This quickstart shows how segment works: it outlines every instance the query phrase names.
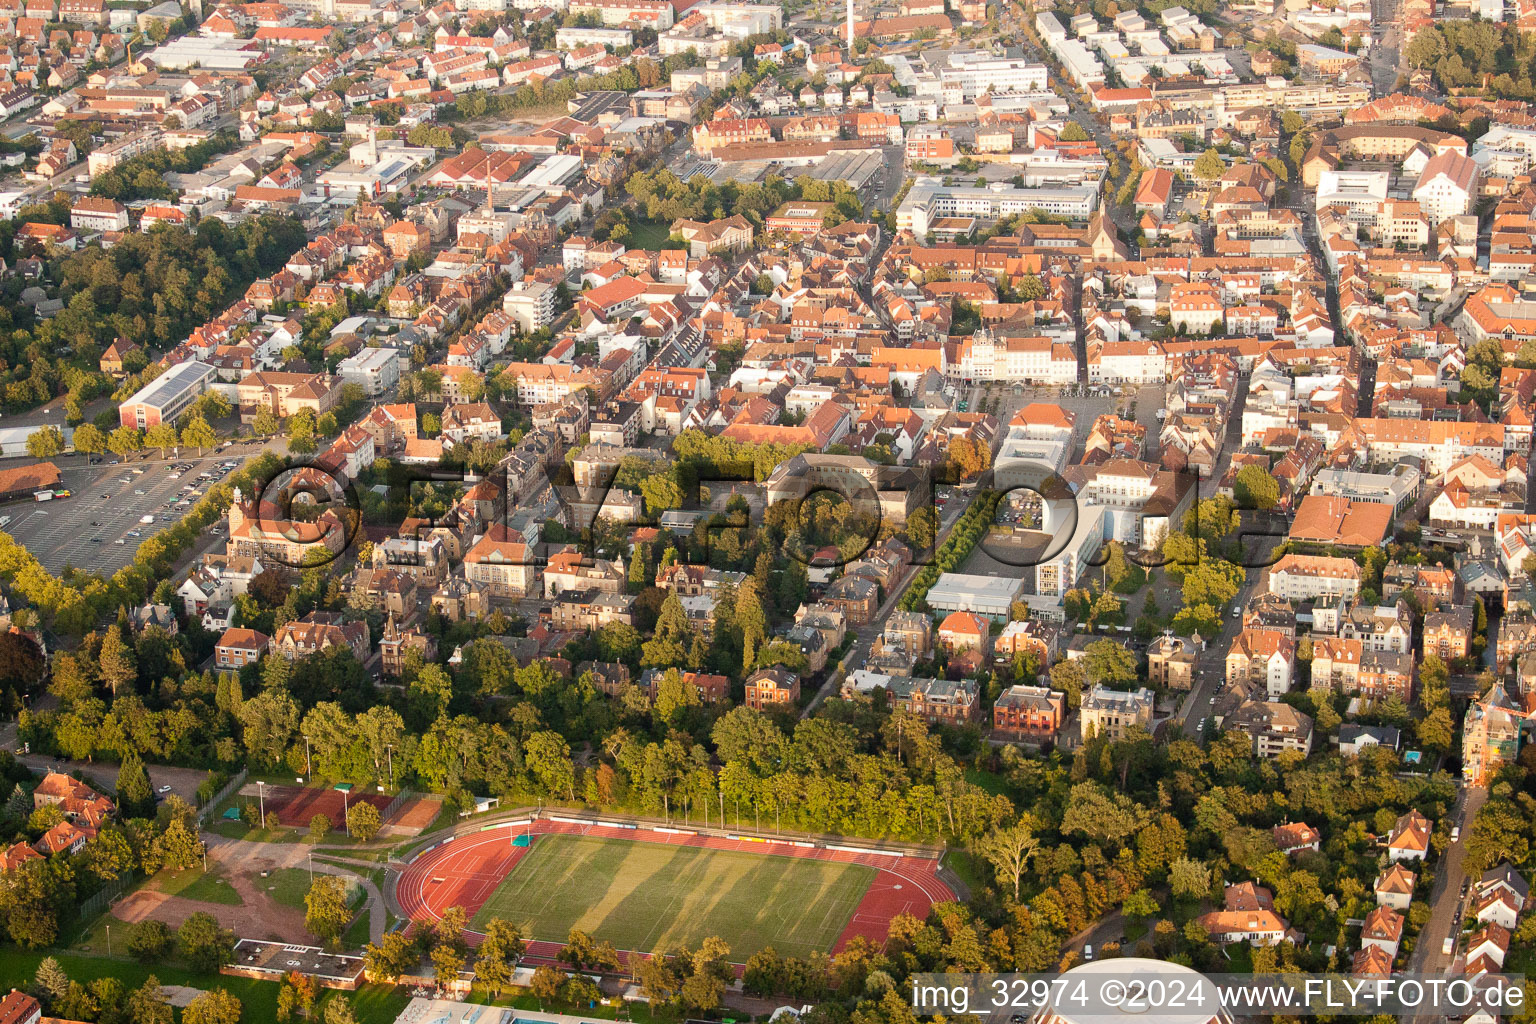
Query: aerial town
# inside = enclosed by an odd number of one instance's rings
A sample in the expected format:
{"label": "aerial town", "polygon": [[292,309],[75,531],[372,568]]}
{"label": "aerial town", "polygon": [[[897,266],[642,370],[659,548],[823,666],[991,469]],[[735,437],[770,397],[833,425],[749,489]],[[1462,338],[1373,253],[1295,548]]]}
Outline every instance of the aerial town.
{"label": "aerial town", "polygon": [[[912,979],[934,972],[1210,974],[1536,978],[1536,565],[1536,0],[794,0],[0,0],[0,1024],[683,1024],[919,1024]],[[1403,1013],[1410,1024],[1520,1024],[1532,1010]],[[1062,1008],[1030,1007],[1013,1024],[1077,1024]],[[1235,1024],[1216,1008],[1188,1024]]]}

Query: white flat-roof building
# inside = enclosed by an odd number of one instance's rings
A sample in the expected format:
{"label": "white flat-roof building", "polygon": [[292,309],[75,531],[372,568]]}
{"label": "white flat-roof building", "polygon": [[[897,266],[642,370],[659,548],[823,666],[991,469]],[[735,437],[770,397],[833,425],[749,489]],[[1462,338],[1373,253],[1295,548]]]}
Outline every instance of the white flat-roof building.
{"label": "white flat-roof building", "polygon": [[1018,596],[1023,583],[1021,579],[957,573],[943,573],[927,594],[927,602],[934,610],[945,612],[966,611],[1000,620],[1008,617],[1013,600]]}
{"label": "white flat-roof building", "polygon": [[1020,188],[1004,183],[979,188],[972,186],[944,186],[940,180],[932,177],[922,177],[917,179],[896,211],[898,230],[910,230],[919,236],[925,235],[936,221],[944,218],[967,217],[996,220],[1033,210],[1053,215],[1087,219],[1097,207],[1098,187],[1089,185],[1049,188]]}
{"label": "white flat-roof building", "polygon": [[601,45],[607,47],[619,48],[633,46],[633,35],[632,30],[621,28],[585,27],[562,27],[556,31],[556,47],[565,50],[577,49],[590,45]]}
{"label": "white flat-roof building", "polygon": [[1096,555],[1106,538],[1107,513],[1103,505],[1080,505],[1072,533],[1065,544],[1058,552],[1059,540],[1052,538],[1044,553],[1055,552],[1050,559],[1035,566],[1037,594],[1052,594],[1061,597],[1076,584],[1086,567],[1087,560]]}
{"label": "white flat-roof building", "polygon": [[950,66],[940,71],[939,78],[947,93],[953,87],[965,101],[988,92],[1025,92],[1046,89],[1048,77],[1047,66],[1014,58],[997,58],[987,53],[977,52],[951,55]]}
{"label": "white flat-roof building", "polygon": [[558,194],[564,190],[565,185],[580,175],[582,168],[582,159],[579,155],[565,154],[558,154],[546,158],[518,181],[518,185],[527,188],[539,189],[552,194]]}
{"label": "white flat-roof building", "polygon": [[505,293],[503,300],[503,310],[515,319],[524,334],[530,334],[548,325],[554,319],[556,291],[554,287],[544,282],[519,282]]}
{"label": "white flat-roof building", "polygon": [[1364,473],[1322,468],[1313,479],[1310,494],[1344,497],[1356,501],[1387,504],[1397,509],[1418,497],[1422,477],[1416,466],[1401,462],[1386,473]]}
{"label": "white flat-roof building", "polygon": [[1342,205],[1354,210],[1374,210],[1387,198],[1390,176],[1387,171],[1325,170],[1320,175],[1316,192],[1315,208],[1319,210],[1331,205]]}
{"label": "white flat-roof building", "polygon": [[777,5],[727,2],[720,2],[706,2],[698,4],[687,11],[690,15],[696,13],[702,15],[709,27],[732,39],[744,39],[750,36],[770,34],[783,28],[783,8]]}
{"label": "white flat-roof building", "polygon": [[226,71],[244,70],[266,61],[267,55],[260,44],[251,40],[225,39],[184,34],[157,47],[144,56],[162,70],[181,70],[196,66],[205,70]]}
{"label": "white flat-roof building", "polygon": [[375,397],[383,393],[398,382],[400,374],[400,356],[396,350],[388,348],[366,348],[338,363],[338,372],[344,382],[356,383],[363,387],[368,396]]}

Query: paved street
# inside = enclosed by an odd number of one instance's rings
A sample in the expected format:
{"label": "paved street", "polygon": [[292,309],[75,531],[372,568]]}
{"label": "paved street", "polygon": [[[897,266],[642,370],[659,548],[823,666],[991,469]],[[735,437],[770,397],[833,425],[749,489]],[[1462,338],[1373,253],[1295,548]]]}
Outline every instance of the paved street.
{"label": "paved street", "polygon": [[[1422,931],[1407,968],[1410,973],[1438,974],[1448,970],[1457,954],[1447,955],[1442,953],[1444,939],[1459,932],[1459,918],[1462,905],[1461,888],[1466,877],[1463,865],[1466,841],[1473,820],[1487,800],[1487,788],[1462,787],[1453,809],[1452,825],[1459,825],[1461,832],[1459,841],[1451,845],[1436,867],[1436,877],[1431,896],[1431,918]],[[1435,1017],[1431,1012],[1418,1015],[1414,1020],[1427,1021]]]}
{"label": "paved street", "polygon": [[[883,630],[885,622],[896,609],[897,603],[915,575],[923,566],[914,564],[892,590],[869,624],[853,629],[858,639],[843,658],[843,663],[856,668],[862,666],[868,656],[872,642]],[[957,497],[949,501],[941,515],[939,532],[935,544],[935,550],[941,545],[970,503],[970,491],[957,491]],[[839,681],[835,667],[828,667],[826,680],[801,714],[802,719],[809,717],[820,704],[834,694]]]}

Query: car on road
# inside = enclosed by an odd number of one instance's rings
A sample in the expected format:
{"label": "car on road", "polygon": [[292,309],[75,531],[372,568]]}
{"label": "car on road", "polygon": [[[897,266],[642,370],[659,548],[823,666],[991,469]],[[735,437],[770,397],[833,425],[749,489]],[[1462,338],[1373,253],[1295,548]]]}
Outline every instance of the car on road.
{"label": "car on road", "polygon": [[163,785],[157,788],[157,793],[162,795],[170,793],[173,788],[169,785]]}

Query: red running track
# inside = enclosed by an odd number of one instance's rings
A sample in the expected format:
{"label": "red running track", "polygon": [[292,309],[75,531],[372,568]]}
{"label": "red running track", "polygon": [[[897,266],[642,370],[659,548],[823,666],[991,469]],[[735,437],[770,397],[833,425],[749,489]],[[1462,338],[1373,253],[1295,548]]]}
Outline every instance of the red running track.
{"label": "red running track", "polygon": [[[461,905],[472,918],[530,848],[512,846],[511,833],[560,833],[753,853],[766,856],[791,856],[868,865],[879,870],[836,943],[833,953],[861,934],[877,945],[884,943],[892,918],[905,911],[923,919],[933,904],[955,899],[954,892],[936,876],[938,860],[910,857],[897,858],[818,848],[795,847],[785,842],[763,842],[690,834],[677,834],[539,819],[530,825],[506,826],[458,837],[426,852],[403,870],[397,888],[397,899],[407,918],[426,925],[439,920],[446,909]],[[561,942],[530,941],[526,960],[552,962]],[[482,934],[467,930],[471,942],[477,942]]]}

